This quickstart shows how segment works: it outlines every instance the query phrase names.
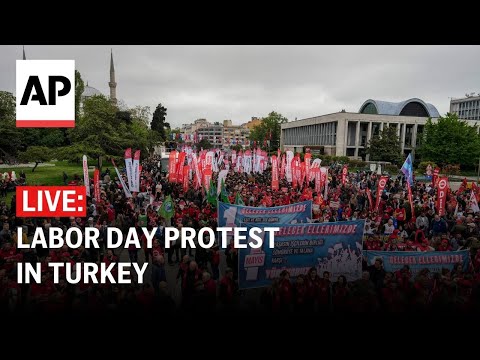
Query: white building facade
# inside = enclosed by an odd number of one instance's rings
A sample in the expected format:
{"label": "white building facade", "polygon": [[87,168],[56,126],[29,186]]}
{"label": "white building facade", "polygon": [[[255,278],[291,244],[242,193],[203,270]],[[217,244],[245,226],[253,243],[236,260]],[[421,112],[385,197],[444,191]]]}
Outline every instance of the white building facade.
{"label": "white building facade", "polygon": [[426,122],[430,118],[435,119],[440,116],[435,106],[415,98],[397,103],[368,99],[361,107],[359,113],[341,112],[289,122],[281,125],[281,149],[297,152],[304,152],[306,148],[310,148],[314,152],[321,154],[339,156],[347,156],[369,161],[369,157],[366,153],[367,145],[372,136],[377,135],[387,126],[394,127],[400,139],[402,152],[406,155],[410,153],[414,154],[415,148],[418,144]]}

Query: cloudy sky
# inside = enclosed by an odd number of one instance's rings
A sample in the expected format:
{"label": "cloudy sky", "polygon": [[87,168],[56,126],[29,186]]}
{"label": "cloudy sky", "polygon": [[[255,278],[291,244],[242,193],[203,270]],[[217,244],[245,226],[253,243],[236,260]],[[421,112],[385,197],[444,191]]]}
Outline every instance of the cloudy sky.
{"label": "cloudy sky", "polygon": [[[244,123],[254,116],[265,116],[272,110],[282,113],[290,121],[344,110],[356,113],[364,101],[369,98],[391,101],[398,101],[417,97],[436,106],[441,114],[448,112],[450,97],[463,97],[465,93],[480,92],[480,46],[119,46],[33,46],[25,45],[27,59],[74,59],[83,79],[103,93],[108,95],[110,49],[113,48],[117,86],[117,97],[132,107],[136,105],[151,106],[152,112],[159,102],[168,108],[167,120],[173,128],[200,118],[206,118],[211,122],[231,119],[236,124]],[[15,60],[22,58],[22,46],[0,46],[0,90],[15,92]]]}

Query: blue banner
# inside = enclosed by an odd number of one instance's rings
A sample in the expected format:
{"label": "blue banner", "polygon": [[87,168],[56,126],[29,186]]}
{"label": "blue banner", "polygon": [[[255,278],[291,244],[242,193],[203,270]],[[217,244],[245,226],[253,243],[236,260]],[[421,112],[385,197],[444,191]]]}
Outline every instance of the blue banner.
{"label": "blue banner", "polygon": [[285,224],[308,223],[312,217],[312,200],[283,206],[263,208],[264,207],[254,207],[231,204],[227,204],[222,202],[218,202],[218,227],[232,227],[254,223],[259,224]]}
{"label": "blue banner", "polygon": [[364,228],[364,220],[330,223],[317,223],[292,225],[264,224],[248,224],[246,228],[257,227],[263,228],[271,226],[279,227],[280,231],[274,234],[275,248],[268,248],[269,234],[262,233],[264,237],[263,248],[259,249],[248,248],[239,250],[239,288],[244,289],[268,286],[277,278],[283,270],[288,270],[292,279],[301,274],[306,274],[311,267],[316,267],[318,273],[321,277],[324,271],[329,271],[335,281],[339,275],[343,275],[350,281],[361,278],[362,270],[362,240]]}
{"label": "blue banner", "polygon": [[464,271],[468,271],[469,259],[469,250],[441,252],[437,251],[421,252],[386,251],[375,251],[365,250],[364,255],[369,265],[374,265],[376,258],[382,258],[384,270],[388,272],[395,272],[408,265],[413,275],[418,274],[422,269],[427,268],[432,273],[441,273],[442,269],[444,268],[452,270],[456,264],[461,263]]}

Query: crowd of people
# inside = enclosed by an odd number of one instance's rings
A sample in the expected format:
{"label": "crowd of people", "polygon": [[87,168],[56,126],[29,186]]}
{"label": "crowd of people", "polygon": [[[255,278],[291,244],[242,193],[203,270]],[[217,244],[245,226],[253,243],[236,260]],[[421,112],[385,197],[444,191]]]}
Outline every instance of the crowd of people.
{"label": "crowd of people", "polygon": [[[179,242],[170,249],[164,249],[164,226],[203,228],[217,226],[217,210],[215,205],[207,201],[206,189],[189,186],[186,192],[182,184],[169,183],[159,158],[154,156],[142,162],[140,192],[127,199],[116,175],[108,169],[102,174],[101,201],[88,200],[88,212],[86,218],[16,218],[15,213],[15,196],[9,206],[3,201],[0,205],[3,228],[0,233],[0,309],[12,311],[32,311],[53,312],[73,310],[77,312],[128,309],[153,309],[158,312],[231,310],[248,307],[276,312],[389,311],[436,309],[471,310],[477,299],[480,263],[479,214],[473,212],[467,192],[450,191],[447,196],[446,216],[439,217],[435,208],[436,189],[427,183],[415,182],[412,188],[415,209],[413,214],[407,200],[406,183],[402,175],[390,177],[376,209],[374,205],[379,175],[370,171],[351,171],[345,185],[341,183],[341,165],[330,165],[327,193],[316,194],[314,181],[296,189],[284,179],[280,179],[279,190],[271,190],[271,167],[260,173],[237,173],[231,168],[224,182],[229,200],[233,204],[239,197],[246,206],[280,206],[308,200],[313,200],[312,222],[330,222],[365,219],[364,250],[411,251],[452,251],[469,248],[472,260],[468,271],[456,266],[454,270],[444,269],[439,274],[429,274],[427,270],[414,277],[408,267],[393,273],[385,272],[380,259],[374,265],[364,262],[363,278],[350,283],[342,276],[332,280],[328,271],[319,274],[314,263],[308,273],[291,280],[287,270],[266,289],[238,291],[238,250],[230,246],[223,252],[217,247],[208,250],[181,248]],[[45,265],[51,262],[104,262],[108,264],[117,262],[126,257],[130,261],[148,262],[150,270],[149,281],[143,284],[69,284],[63,279],[54,285],[51,270]],[[46,230],[53,225],[65,228],[97,226],[101,234],[100,249],[70,249],[66,246],[57,250],[42,249],[17,249],[17,227],[23,227],[23,242],[27,244],[36,227]],[[130,227],[149,228],[158,227],[152,250],[146,247],[146,237],[142,236],[143,249],[131,247],[124,252],[104,247],[106,230],[110,226],[120,227],[126,235]],[[42,283],[27,285],[17,283],[16,266],[18,262],[42,263]],[[157,210],[168,195],[175,201],[175,215],[170,219],[163,219]],[[373,204],[369,203],[366,189],[371,189]],[[217,174],[212,177],[215,184]]]}

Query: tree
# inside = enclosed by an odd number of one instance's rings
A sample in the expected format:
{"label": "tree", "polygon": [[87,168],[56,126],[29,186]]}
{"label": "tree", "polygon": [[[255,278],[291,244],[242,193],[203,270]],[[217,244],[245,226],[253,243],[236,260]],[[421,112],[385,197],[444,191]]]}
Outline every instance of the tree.
{"label": "tree", "polygon": [[396,128],[390,126],[385,128],[381,131],[379,135],[374,135],[368,143],[366,153],[370,155],[370,160],[375,161],[383,161],[390,162],[394,164],[399,164],[404,160],[401,154],[401,149],[400,140],[397,134]]}
{"label": "tree", "polygon": [[167,108],[164,107],[160,104],[158,104],[153,114],[151,125],[151,129],[159,133],[162,141],[166,141],[166,128],[170,129],[170,124],[166,122],[165,121],[167,113]]}
{"label": "tree", "polygon": [[279,113],[272,111],[269,115],[261,120],[260,124],[253,128],[250,132],[249,138],[251,141],[255,141],[261,146],[263,146],[265,140],[270,141],[269,149],[272,151],[276,151],[279,147],[280,143],[281,128],[281,124],[288,122],[288,119],[284,117]]}
{"label": "tree", "polygon": [[139,149],[144,156],[150,152],[155,144],[159,142],[158,134],[149,128],[142,113],[136,110],[120,111],[104,95],[99,96],[92,96],[84,101],[82,114],[76,124],[75,128],[70,130],[69,135],[72,141],[71,145],[58,148],[56,152],[57,158],[67,160],[73,162],[79,162],[84,154],[94,159],[97,159],[99,169],[101,169],[102,158],[122,158],[126,148]]}
{"label": "tree", "polygon": [[16,126],[16,105],[15,98],[12,93],[8,92],[0,91],[0,148],[2,153],[1,156],[6,156],[15,155],[22,142],[20,130]]}
{"label": "tree", "polygon": [[234,150],[238,152],[239,151],[243,149],[242,145],[236,144],[231,146],[230,145],[231,150]]}
{"label": "tree", "polygon": [[445,117],[439,117],[435,123],[428,119],[424,129],[423,136],[420,140],[420,146],[417,152],[422,156],[422,160],[431,160],[442,166],[449,164],[459,164],[465,166],[472,166],[477,163],[480,156],[480,138],[477,132],[478,130],[477,126],[470,126],[465,120],[459,120],[456,114],[447,113]]}
{"label": "tree", "polygon": [[198,150],[199,149],[201,148],[206,149],[211,149],[213,147],[211,143],[205,138],[204,138],[196,144]]}
{"label": "tree", "polygon": [[45,162],[51,160],[52,156],[51,150],[47,147],[41,146],[29,146],[26,151],[19,153],[19,159],[22,161],[31,162],[35,162],[35,166],[32,168],[32,172],[34,172],[39,163]]}
{"label": "tree", "polygon": [[84,91],[84,83],[78,70],[75,70],[75,119],[78,121],[80,114],[80,109],[81,97]]}

